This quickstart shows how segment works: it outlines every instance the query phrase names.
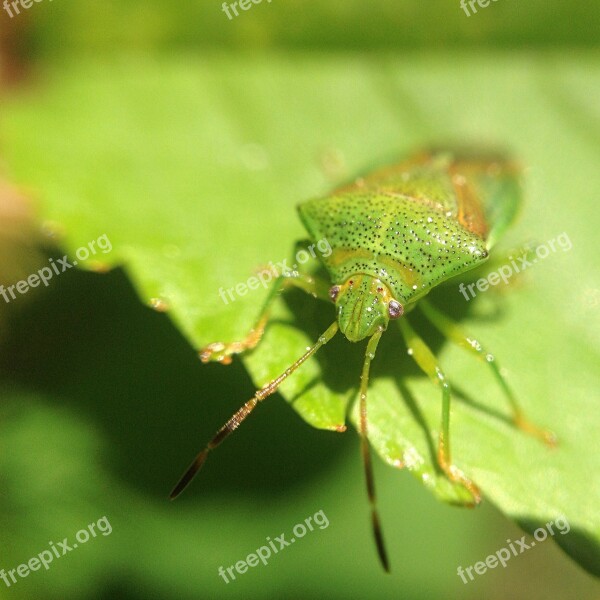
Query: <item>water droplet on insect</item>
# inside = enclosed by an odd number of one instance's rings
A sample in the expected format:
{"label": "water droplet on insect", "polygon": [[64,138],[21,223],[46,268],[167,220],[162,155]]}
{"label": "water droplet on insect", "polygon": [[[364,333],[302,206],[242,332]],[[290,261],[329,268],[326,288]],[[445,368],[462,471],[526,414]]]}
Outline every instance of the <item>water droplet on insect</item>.
{"label": "water droplet on insect", "polygon": [[492,362],[494,361],[494,357],[493,355],[488,353],[486,356],[486,361],[488,362]]}
{"label": "water droplet on insect", "polygon": [[427,220],[428,223],[432,223],[433,222],[433,218],[432,217],[428,217]]}
{"label": "water droplet on insect", "polygon": [[408,348],[407,351],[408,355],[412,356],[413,354],[413,350],[412,348]]}
{"label": "water droplet on insect", "polygon": [[418,288],[418,287],[415,283],[412,287],[413,290],[417,290]]}

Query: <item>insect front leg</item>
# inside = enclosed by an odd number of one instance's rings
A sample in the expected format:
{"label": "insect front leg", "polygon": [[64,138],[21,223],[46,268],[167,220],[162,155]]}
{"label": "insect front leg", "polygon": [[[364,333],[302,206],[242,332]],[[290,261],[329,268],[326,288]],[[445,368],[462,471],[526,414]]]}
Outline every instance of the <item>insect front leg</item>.
{"label": "insect front leg", "polygon": [[269,318],[269,314],[272,303],[281,291],[294,287],[299,288],[317,298],[330,301],[328,293],[329,286],[326,282],[311,276],[294,271],[277,276],[273,282],[256,322],[244,340],[227,343],[221,342],[214,342],[200,350],[199,355],[202,362],[207,363],[213,361],[226,365],[231,363],[233,355],[239,354],[256,347],[262,338]]}
{"label": "insect front leg", "polygon": [[422,371],[435,383],[440,385],[442,389],[442,417],[438,448],[438,463],[441,469],[451,481],[459,483],[469,491],[473,500],[472,504],[476,506],[481,500],[481,494],[477,487],[457,466],[453,465],[451,460],[449,426],[451,397],[449,384],[433,353],[425,343],[409,324],[404,317],[398,321],[403,336],[410,354]]}
{"label": "insect front leg", "polygon": [[556,445],[556,437],[553,432],[543,429],[530,422],[524,415],[523,411],[512,390],[503,376],[500,368],[493,354],[489,353],[476,339],[466,333],[456,324],[432,306],[430,302],[422,299],[419,303],[419,307],[432,324],[446,337],[452,342],[474,354],[489,365],[495,377],[509,402],[512,412],[512,419],[515,426],[527,433],[539,438],[550,446]]}

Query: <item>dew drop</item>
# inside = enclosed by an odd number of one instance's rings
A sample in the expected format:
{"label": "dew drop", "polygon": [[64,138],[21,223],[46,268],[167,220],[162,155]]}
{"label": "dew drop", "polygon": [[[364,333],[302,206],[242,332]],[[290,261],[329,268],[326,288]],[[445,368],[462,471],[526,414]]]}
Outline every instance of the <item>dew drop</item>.
{"label": "dew drop", "polygon": [[150,299],[149,304],[151,308],[158,312],[164,312],[168,311],[169,307],[168,303],[164,300],[160,298],[154,298]]}

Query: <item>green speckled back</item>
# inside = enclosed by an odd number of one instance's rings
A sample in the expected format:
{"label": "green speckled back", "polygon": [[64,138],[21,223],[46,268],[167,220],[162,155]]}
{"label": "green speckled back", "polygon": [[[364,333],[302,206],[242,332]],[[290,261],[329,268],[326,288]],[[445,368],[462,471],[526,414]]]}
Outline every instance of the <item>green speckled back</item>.
{"label": "green speckled back", "polygon": [[301,219],[313,240],[327,239],[333,250],[329,256],[321,258],[334,284],[340,284],[355,274],[366,274],[380,279],[388,285],[397,299],[405,305],[415,301],[441,282],[475,267],[486,259],[492,243],[512,220],[520,201],[516,169],[501,159],[464,159],[446,151],[433,154],[420,154],[397,166],[384,169],[336,191],[331,196],[302,203],[298,208]]}

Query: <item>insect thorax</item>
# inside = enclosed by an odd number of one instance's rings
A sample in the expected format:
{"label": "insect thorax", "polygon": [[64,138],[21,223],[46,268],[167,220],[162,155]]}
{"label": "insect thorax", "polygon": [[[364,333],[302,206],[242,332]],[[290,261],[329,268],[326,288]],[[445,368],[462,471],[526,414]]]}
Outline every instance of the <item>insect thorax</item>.
{"label": "insect thorax", "polygon": [[358,274],[381,280],[402,305],[412,303],[442,281],[475,267],[488,256],[483,238],[465,229],[448,211],[443,212],[399,193],[359,193],[355,192],[307,202],[299,206],[300,217],[314,240],[327,239],[332,249],[330,255],[321,259],[334,284],[341,284]]}

